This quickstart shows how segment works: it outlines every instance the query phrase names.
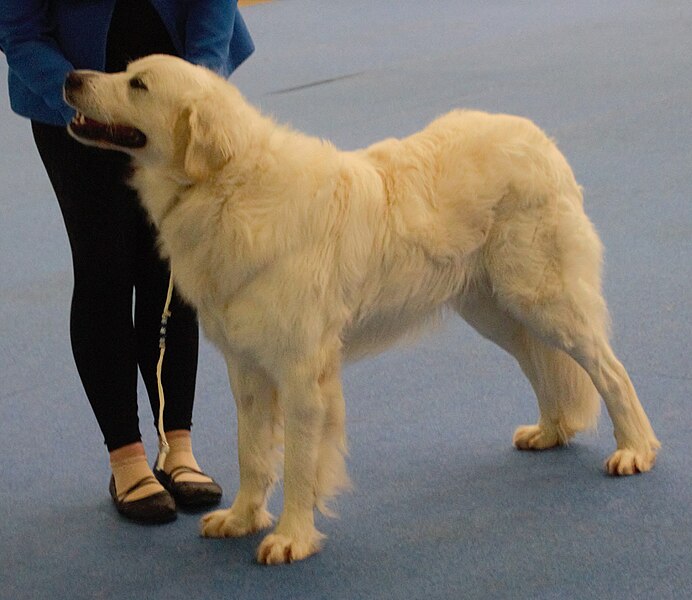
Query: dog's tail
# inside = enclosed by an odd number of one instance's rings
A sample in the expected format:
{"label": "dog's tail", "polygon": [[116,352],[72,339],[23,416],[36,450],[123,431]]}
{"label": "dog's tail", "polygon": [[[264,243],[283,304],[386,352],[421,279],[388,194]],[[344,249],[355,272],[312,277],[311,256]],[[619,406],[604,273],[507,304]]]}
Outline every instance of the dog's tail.
{"label": "dog's tail", "polygon": [[542,417],[550,421],[557,431],[560,443],[565,445],[576,432],[595,428],[600,411],[600,397],[590,378],[580,365],[564,352],[549,346],[525,330],[525,347],[528,364],[523,367],[531,382],[540,404]]}

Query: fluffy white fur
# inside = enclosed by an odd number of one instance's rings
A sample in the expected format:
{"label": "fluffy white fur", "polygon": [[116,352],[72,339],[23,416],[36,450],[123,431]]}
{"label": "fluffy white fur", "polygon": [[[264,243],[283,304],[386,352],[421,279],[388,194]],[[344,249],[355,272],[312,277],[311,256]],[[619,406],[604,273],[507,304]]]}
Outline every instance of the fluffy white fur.
{"label": "fluffy white fur", "polygon": [[[385,140],[361,151],[348,152],[275,123],[247,103],[232,85],[205,70],[171,57],[152,56],[132,63],[124,74],[76,73],[82,84],[65,92],[69,102],[92,120],[135,127],[147,135],[145,147],[125,150],[133,156],[135,168],[132,183],[160,233],[161,252],[169,258],[177,290],[197,309],[204,331],[225,356],[238,414],[240,488],[231,507],[204,515],[200,526],[205,537],[241,536],[270,526],[272,519],[265,507],[284,450],[284,507],[275,529],[260,542],[258,561],[273,564],[302,559],[319,550],[321,536],[314,526],[313,510],[348,484],[345,466],[344,402],[340,382],[341,361],[387,347],[450,309],[515,357],[535,390],[540,411],[539,423],[518,427],[512,440],[519,449],[543,449],[566,443],[576,432],[595,425],[602,396],[613,423],[617,448],[605,463],[608,473],[623,475],[650,470],[659,444],[627,374],[609,346],[607,308],[600,289],[601,243],[583,209],[581,191],[564,157],[539,128],[524,118],[467,111],[452,111],[410,138]],[[85,143],[113,148],[110,141],[81,139]],[[129,85],[135,76],[149,89]]]}

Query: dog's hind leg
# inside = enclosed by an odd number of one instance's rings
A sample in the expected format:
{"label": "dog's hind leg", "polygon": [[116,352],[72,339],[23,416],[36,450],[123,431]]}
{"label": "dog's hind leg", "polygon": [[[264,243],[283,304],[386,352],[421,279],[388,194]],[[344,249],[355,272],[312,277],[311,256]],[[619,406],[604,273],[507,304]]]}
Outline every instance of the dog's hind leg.
{"label": "dog's hind leg", "polygon": [[482,335],[513,355],[532,386],[538,400],[539,418],[537,424],[518,427],[514,434],[513,443],[519,449],[539,450],[566,444],[576,432],[594,426],[599,412],[599,399],[596,391],[588,376],[578,364],[566,354],[546,345],[536,338],[518,321],[507,312],[500,308],[487,285],[479,284],[468,290],[456,300],[455,307],[461,316]]}
{"label": "dog's hind leg", "polygon": [[238,428],[238,453],[240,476],[240,487],[231,508],[214,511],[203,516],[201,522],[201,534],[208,537],[235,537],[250,534],[270,526],[273,520],[266,508],[267,497],[277,479],[277,470],[281,456],[280,450],[282,433],[281,418],[275,387],[262,371],[241,366],[228,360],[229,377],[237,408]]}
{"label": "dog's hind leg", "polygon": [[583,367],[604,400],[613,424],[617,450],[606,462],[606,469],[611,474],[624,475],[648,471],[654,464],[657,450],[660,446],[628,375],[625,369],[615,356],[608,341],[606,332],[598,329],[591,321],[588,314],[583,312],[573,298],[564,298],[537,306],[514,306],[517,313],[538,336],[566,352]]}
{"label": "dog's hind leg", "polygon": [[600,243],[587,218],[573,209],[569,215],[567,209],[560,220],[537,219],[531,228],[517,219],[508,219],[499,228],[501,232],[487,247],[486,263],[494,296],[501,307],[538,339],[568,354],[585,370],[604,401],[613,423],[617,449],[606,462],[606,470],[612,474],[626,475],[650,470],[654,464],[659,443],[625,369],[615,356],[608,340],[608,318],[606,305],[600,290]]}
{"label": "dog's hind leg", "polygon": [[513,442],[518,449],[527,450],[538,450],[558,445],[565,445],[577,432],[593,428],[596,424],[600,410],[600,397],[588,375],[570,356],[562,351],[547,345],[523,327],[523,350],[526,366],[522,367],[536,392],[540,409],[540,416],[538,424],[519,426],[514,433]]}

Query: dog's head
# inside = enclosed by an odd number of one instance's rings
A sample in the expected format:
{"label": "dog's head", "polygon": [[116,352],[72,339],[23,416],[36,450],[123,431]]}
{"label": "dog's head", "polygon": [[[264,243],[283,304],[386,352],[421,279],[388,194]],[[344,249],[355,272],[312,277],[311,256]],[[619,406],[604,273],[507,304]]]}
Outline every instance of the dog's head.
{"label": "dog's head", "polygon": [[85,70],[74,71],[68,74],[64,86],[64,100],[78,112],[68,126],[69,134],[84,144],[123,151],[135,157],[138,163],[167,168],[192,181],[204,179],[227,163],[239,149],[234,141],[233,124],[242,121],[245,104],[240,94],[232,85],[208,70],[171,56],[153,55],[130,63],[126,71],[110,74]]}

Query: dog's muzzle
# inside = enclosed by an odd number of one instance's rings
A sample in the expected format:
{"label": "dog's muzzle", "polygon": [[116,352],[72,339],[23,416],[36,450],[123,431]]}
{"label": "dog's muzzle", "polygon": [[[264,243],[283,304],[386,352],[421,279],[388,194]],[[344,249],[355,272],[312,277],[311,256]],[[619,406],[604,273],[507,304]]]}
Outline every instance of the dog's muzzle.
{"label": "dog's muzzle", "polygon": [[77,138],[124,148],[140,148],[146,145],[147,139],[145,134],[137,128],[127,125],[115,123],[105,123],[87,116],[80,111],[80,98],[84,92],[88,79],[96,75],[72,70],[66,77],[63,88],[64,97],[66,102],[78,111],[68,126],[69,131]]}

